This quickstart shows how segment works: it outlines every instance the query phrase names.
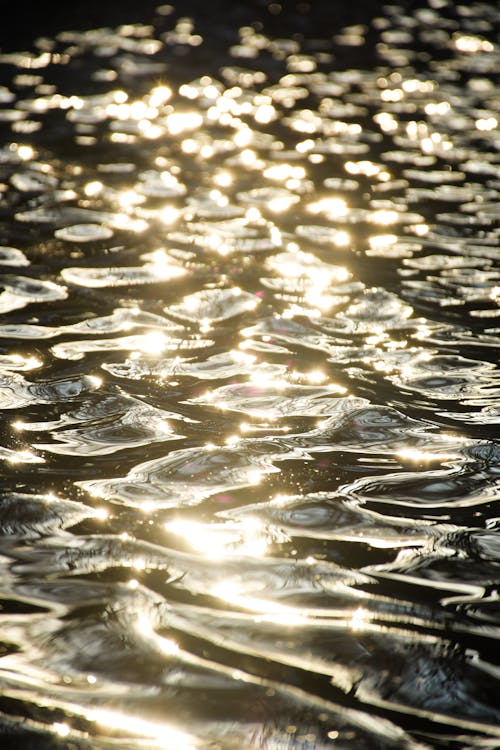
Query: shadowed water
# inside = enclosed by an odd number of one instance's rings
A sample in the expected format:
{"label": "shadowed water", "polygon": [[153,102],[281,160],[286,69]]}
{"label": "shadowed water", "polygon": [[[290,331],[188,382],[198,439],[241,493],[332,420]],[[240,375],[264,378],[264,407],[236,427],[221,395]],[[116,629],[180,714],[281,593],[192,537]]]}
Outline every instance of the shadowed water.
{"label": "shadowed water", "polygon": [[493,3],[384,5],[359,23],[335,26],[327,10],[323,27],[309,6],[217,4],[217,20],[200,7],[188,16],[180,0],[135,23],[42,37],[31,52],[0,51],[0,465],[0,747],[100,750],[400,749],[459,748],[491,750],[500,746],[499,670],[500,450],[498,439],[500,373],[498,368],[500,191],[499,11]]}

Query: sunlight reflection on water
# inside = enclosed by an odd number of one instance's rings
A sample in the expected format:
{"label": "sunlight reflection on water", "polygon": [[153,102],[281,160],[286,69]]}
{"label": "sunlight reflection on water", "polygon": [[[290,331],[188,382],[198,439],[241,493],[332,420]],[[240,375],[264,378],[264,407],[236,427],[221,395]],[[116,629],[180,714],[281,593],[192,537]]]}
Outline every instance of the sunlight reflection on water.
{"label": "sunlight reflection on water", "polygon": [[225,15],[214,25],[201,13],[161,5],[148,23],[61,33],[37,41],[33,52],[0,52],[0,234],[0,407],[2,414],[0,517],[1,556],[0,731],[13,746],[92,749],[129,748],[390,748],[497,747],[499,739],[496,578],[500,457],[498,443],[499,159],[497,75],[499,14],[493,4],[427,3],[384,6],[360,23],[312,28],[313,6],[246,8],[223,3]]}

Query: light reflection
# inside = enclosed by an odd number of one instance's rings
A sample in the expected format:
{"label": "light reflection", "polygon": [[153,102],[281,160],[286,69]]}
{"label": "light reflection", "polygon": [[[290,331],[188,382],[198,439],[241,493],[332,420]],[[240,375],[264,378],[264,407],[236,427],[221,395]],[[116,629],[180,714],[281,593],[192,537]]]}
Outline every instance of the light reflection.
{"label": "light reflection", "polygon": [[98,195],[102,192],[104,186],[102,182],[98,181],[92,181],[87,183],[84,188],[84,192],[87,197],[94,197]]}
{"label": "light reflection", "polygon": [[52,726],[53,732],[62,738],[68,737],[71,731],[71,730],[68,724],[64,722],[55,722]]}
{"label": "light reflection", "polygon": [[158,86],[153,88],[150,94],[149,98],[149,102],[152,107],[160,107],[170,99],[172,95],[171,89],[167,86],[163,85]]}
{"label": "light reflection", "polygon": [[17,153],[19,157],[23,161],[29,161],[35,158],[36,153],[32,147],[28,145],[19,145],[17,148]]}
{"label": "light reflection", "polygon": [[495,48],[493,44],[489,41],[473,35],[456,33],[454,36],[454,43],[457,50],[470,54],[474,54],[480,52],[492,52]]}
{"label": "light reflection", "polygon": [[203,123],[203,116],[197,112],[175,112],[166,116],[165,121],[166,126],[171,135],[178,135],[183,132],[198,129]]}
{"label": "light reflection", "polygon": [[365,609],[359,606],[353,613],[349,623],[349,627],[355,632],[359,632],[365,630],[370,621],[370,613]]}
{"label": "light reflection", "polygon": [[349,174],[356,175],[363,175],[370,177],[378,175],[381,171],[381,166],[374,163],[368,160],[362,160],[357,162],[351,161],[347,161],[345,164],[345,169]]}
{"label": "light reflection", "polygon": [[288,606],[275,601],[249,596],[243,581],[228,579],[218,582],[209,588],[210,594],[230,605],[255,613],[254,622],[270,622],[292,627],[305,625],[310,623],[309,618],[303,614],[300,609]]}
{"label": "light reflection", "polygon": [[165,523],[165,529],[169,532],[181,537],[185,543],[198,553],[213,560],[221,560],[229,557],[242,556],[260,558],[266,555],[268,551],[268,544],[265,527],[258,518],[247,518],[236,524],[205,524],[200,522],[176,520]]}
{"label": "light reflection", "polygon": [[498,125],[498,121],[496,117],[490,116],[491,117],[480,118],[475,121],[475,126],[477,130],[484,131],[492,131],[497,129]]}
{"label": "light reflection", "polygon": [[405,448],[398,451],[396,455],[405,460],[408,460],[416,463],[427,462],[438,460],[456,460],[460,455],[456,452],[444,452],[434,451],[430,452],[423,449],[413,448]]}
{"label": "light reflection", "polygon": [[165,206],[159,213],[159,217],[162,223],[169,225],[175,223],[179,219],[181,215],[181,211],[173,206]]}
{"label": "light reflection", "polygon": [[325,198],[309,204],[307,207],[308,212],[314,214],[318,214],[322,213],[327,215],[331,219],[343,217],[348,213],[348,206],[345,200],[341,198]]}
{"label": "light reflection", "polygon": [[152,331],[137,339],[138,340],[140,351],[149,355],[160,355],[166,347],[168,343],[168,338],[160,331]]}
{"label": "light reflection", "polygon": [[29,449],[24,449],[26,450],[21,450],[9,452],[6,456],[6,460],[10,463],[14,464],[31,463],[45,463],[45,459],[37,455]]}
{"label": "light reflection", "polygon": [[233,182],[233,178],[230,173],[226,172],[222,172],[214,176],[214,180],[215,184],[219,187],[229,187]]}
{"label": "light reflection", "polygon": [[372,212],[370,216],[370,220],[375,223],[383,225],[387,225],[395,223],[398,221],[399,215],[397,211],[393,210],[384,209],[380,209]]}
{"label": "light reflection", "polygon": [[383,235],[377,235],[369,237],[369,244],[371,249],[380,251],[387,247],[393,246],[398,240],[398,236],[391,234],[385,234]]}
{"label": "light reflection", "polygon": [[125,208],[124,209],[132,207],[145,201],[145,197],[137,194],[134,190],[130,189],[121,192],[118,196],[118,201],[121,207]]}
{"label": "light reflection", "polygon": [[137,718],[131,715],[105,709],[91,709],[87,715],[87,719],[102,726],[108,730],[119,731],[146,738],[154,743],[153,747],[163,750],[197,750],[191,736],[167,724],[162,724]]}
{"label": "light reflection", "polygon": [[267,205],[270,211],[274,213],[282,213],[286,211],[299,200],[297,196],[290,194],[292,195],[286,196],[280,196],[269,200]]}

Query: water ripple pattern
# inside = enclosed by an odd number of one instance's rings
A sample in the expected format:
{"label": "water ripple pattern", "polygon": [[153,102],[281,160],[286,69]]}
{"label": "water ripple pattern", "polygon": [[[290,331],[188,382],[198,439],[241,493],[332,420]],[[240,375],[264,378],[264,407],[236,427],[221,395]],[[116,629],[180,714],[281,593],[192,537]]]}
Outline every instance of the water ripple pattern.
{"label": "water ripple pattern", "polygon": [[194,750],[451,749],[492,750],[500,746],[499,578],[500,550],[500,373],[498,366],[500,279],[499,9],[492,3],[433,1],[379,6],[344,24],[326,3],[217,3],[161,5],[141,22],[39,38],[31,51],[0,51],[0,467],[0,746],[50,750]]}

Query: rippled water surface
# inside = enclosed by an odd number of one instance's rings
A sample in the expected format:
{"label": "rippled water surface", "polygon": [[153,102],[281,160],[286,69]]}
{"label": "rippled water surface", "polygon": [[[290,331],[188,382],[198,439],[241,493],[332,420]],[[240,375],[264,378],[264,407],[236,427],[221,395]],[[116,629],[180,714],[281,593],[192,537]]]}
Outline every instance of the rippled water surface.
{"label": "rippled water surface", "polygon": [[356,24],[310,22],[308,4],[227,4],[187,14],[180,0],[133,24],[41,37],[31,52],[0,52],[0,377],[1,441],[0,746],[6,748],[121,750],[388,748],[500,748],[499,596],[500,524],[499,370],[500,98],[499,9],[492,3],[386,5]]}

